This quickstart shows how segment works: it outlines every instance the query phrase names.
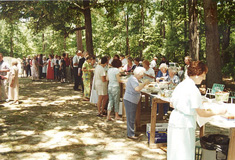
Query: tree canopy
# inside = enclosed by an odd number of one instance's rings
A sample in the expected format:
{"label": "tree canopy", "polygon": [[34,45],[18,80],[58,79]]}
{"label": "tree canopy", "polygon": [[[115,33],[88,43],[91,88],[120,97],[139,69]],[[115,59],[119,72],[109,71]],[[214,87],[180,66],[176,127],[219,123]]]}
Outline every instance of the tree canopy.
{"label": "tree canopy", "polygon": [[[83,0],[75,1],[28,1],[0,2],[0,30],[2,34],[0,36],[0,52],[10,56],[20,57],[33,54],[60,54],[67,52],[73,55],[77,48],[76,31],[82,31],[82,42],[83,49],[98,56],[121,54],[144,58],[149,60],[154,56],[160,57],[164,55],[171,61],[176,61],[183,65],[183,60],[186,55],[198,54],[200,60],[207,61],[206,40],[206,34],[208,26],[205,23],[206,12],[205,1],[201,0],[181,0],[177,1],[167,0],[125,0],[127,1],[115,0],[110,1],[104,0],[93,0],[89,1]],[[235,70],[234,51],[235,47],[234,22],[234,3],[230,0],[218,0],[209,2],[215,4],[216,19],[218,26],[218,50],[219,57],[221,60],[222,72],[230,76],[234,76]],[[198,53],[193,53],[193,46]]]}

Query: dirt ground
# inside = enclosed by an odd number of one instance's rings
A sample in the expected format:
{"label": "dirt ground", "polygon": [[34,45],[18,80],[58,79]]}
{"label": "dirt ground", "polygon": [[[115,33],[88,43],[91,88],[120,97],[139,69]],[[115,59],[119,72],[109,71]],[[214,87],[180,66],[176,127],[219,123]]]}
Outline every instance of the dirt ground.
{"label": "dirt ground", "polygon": [[[20,105],[11,105],[5,102],[0,104],[0,160],[58,160],[103,159],[101,160],[109,159],[114,160],[118,159],[123,160],[166,160],[166,153],[160,149],[150,149],[148,146],[145,131],[142,132],[143,135],[139,141],[133,141],[126,138],[126,123],[122,121],[110,122],[106,122],[104,117],[102,118],[96,116],[97,111],[96,107],[88,102],[83,102],[81,92],[73,91],[73,84],[54,82],[48,82],[44,80],[31,82],[33,80],[26,78],[20,78]],[[212,126],[208,124],[206,128],[206,133],[220,133],[228,135],[228,130]],[[197,128],[197,137],[200,131]]]}
{"label": "dirt ground", "polygon": [[83,102],[81,93],[72,90],[73,84],[61,83],[56,82],[36,81],[32,82],[29,78],[20,78],[20,105],[12,105],[5,103],[0,104],[0,160],[73,160],[88,159],[117,159],[124,160],[128,159],[141,160],[151,160],[155,159],[162,160],[166,159],[166,153],[159,149],[150,149],[147,144],[147,138],[143,132],[144,136],[138,142],[130,140],[126,138],[126,123],[121,121],[111,122],[106,122],[104,117],[102,118],[96,116],[96,107],[88,102]]}

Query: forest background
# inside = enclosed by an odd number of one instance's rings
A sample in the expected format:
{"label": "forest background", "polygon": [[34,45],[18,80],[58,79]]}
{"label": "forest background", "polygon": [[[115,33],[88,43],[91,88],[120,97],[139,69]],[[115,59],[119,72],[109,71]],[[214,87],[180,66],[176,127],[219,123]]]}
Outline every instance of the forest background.
{"label": "forest background", "polygon": [[209,68],[207,79],[208,86],[211,86],[214,82],[220,83],[223,76],[235,78],[235,59],[234,8],[234,4],[233,0],[91,0],[35,1],[0,1],[0,51],[4,56],[21,57],[29,55],[42,54],[48,55],[53,54],[60,55],[65,52],[74,55],[77,49],[86,50],[91,54],[98,56],[107,55],[123,54],[150,60],[156,55],[159,59],[164,55],[170,61],[177,62],[182,65],[185,56],[189,55],[195,60],[201,60],[206,62]]}

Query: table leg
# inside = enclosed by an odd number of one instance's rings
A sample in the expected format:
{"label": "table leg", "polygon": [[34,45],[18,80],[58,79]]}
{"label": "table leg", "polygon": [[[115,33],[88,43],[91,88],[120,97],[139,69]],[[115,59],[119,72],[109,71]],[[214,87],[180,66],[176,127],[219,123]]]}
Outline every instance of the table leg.
{"label": "table leg", "polygon": [[[164,110],[163,103],[158,103],[159,107],[159,115],[157,116],[157,120],[162,120],[164,115]],[[156,113],[157,113],[157,112],[156,111]]]}
{"label": "table leg", "polygon": [[235,160],[235,151],[234,153],[235,149],[235,128],[230,128],[230,139],[228,153],[228,160]]}
{"label": "table leg", "polygon": [[140,124],[141,120],[141,98],[137,106],[136,117],[135,123],[136,129],[136,131],[139,131],[141,128],[141,122]]}
{"label": "table leg", "polygon": [[157,103],[154,103],[154,98],[152,102],[151,117],[151,125],[150,136],[149,147],[152,148],[156,146],[154,142],[155,140],[155,134],[156,120],[157,115],[156,117],[157,105]]}
{"label": "table leg", "polygon": [[122,120],[125,121],[126,119],[126,115],[124,102],[123,100],[122,107]]}
{"label": "table leg", "polygon": [[148,106],[149,96],[148,94],[144,94],[145,96],[145,108],[149,107]]}

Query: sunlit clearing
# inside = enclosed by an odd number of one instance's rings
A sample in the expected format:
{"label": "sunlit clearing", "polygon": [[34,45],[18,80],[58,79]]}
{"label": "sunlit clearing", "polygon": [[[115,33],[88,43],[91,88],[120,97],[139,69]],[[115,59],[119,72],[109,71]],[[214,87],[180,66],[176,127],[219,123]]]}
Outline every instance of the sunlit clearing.
{"label": "sunlit clearing", "polygon": [[33,131],[28,131],[20,130],[15,132],[16,134],[29,136],[35,134],[35,132]]}
{"label": "sunlit clearing", "polygon": [[0,153],[10,152],[12,149],[12,148],[11,144],[0,144]]}
{"label": "sunlit clearing", "polygon": [[74,159],[74,153],[56,153],[58,154],[54,157],[58,160],[63,160]]}
{"label": "sunlit clearing", "polygon": [[53,129],[55,130],[44,131],[43,134],[47,137],[43,137],[45,138],[45,141],[38,144],[37,143],[37,147],[42,148],[55,148],[57,147],[71,145],[75,143],[76,143],[80,142],[75,138],[73,138],[77,136],[76,135],[69,131],[60,131],[57,129]]}
{"label": "sunlit clearing", "polygon": [[25,153],[17,155],[17,159],[22,160],[48,160],[52,158],[49,153],[44,152],[40,152],[38,153]]}

